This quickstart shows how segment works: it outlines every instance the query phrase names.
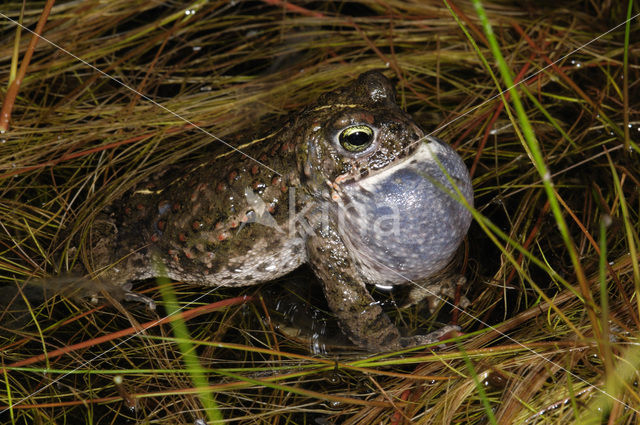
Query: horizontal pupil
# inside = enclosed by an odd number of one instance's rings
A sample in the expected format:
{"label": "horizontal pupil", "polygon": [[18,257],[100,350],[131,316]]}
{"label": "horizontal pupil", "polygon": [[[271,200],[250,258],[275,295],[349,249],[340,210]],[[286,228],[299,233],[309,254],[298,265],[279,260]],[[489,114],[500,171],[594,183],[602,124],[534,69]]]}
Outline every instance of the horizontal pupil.
{"label": "horizontal pupil", "polygon": [[350,144],[358,146],[359,145],[367,144],[370,138],[370,135],[366,133],[361,131],[357,131],[347,136],[348,141]]}

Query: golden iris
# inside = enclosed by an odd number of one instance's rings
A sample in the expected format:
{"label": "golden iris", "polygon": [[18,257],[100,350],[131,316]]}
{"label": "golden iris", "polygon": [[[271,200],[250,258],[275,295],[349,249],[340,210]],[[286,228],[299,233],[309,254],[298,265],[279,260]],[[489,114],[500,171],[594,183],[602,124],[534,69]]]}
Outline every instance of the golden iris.
{"label": "golden iris", "polygon": [[373,141],[374,132],[371,128],[365,125],[357,125],[346,128],[339,134],[339,142],[343,148],[350,152],[360,152],[366,149]]}

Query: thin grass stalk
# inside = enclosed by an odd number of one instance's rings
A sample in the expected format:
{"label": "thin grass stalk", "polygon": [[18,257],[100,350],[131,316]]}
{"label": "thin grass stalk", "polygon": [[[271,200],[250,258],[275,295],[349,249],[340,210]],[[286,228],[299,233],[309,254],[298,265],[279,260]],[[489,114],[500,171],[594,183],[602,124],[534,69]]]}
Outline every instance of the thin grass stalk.
{"label": "thin grass stalk", "polygon": [[471,0],[481,21],[493,55],[496,60],[502,77],[512,96],[512,101],[519,121],[512,120],[514,128],[520,127],[527,146],[532,155],[533,162],[542,180],[557,225],[568,251],[584,298],[587,311],[591,321],[596,339],[600,339],[600,335],[597,318],[594,308],[593,298],[585,276],[567,225],[559,205],[551,179],[551,174],[547,168],[537,140],[512,79],[509,68],[502,54],[481,1],[477,0]]}
{"label": "thin grass stalk", "polygon": [[174,333],[176,337],[176,341],[182,356],[182,360],[187,371],[191,378],[210,424],[219,424],[224,422],[222,415],[211,391],[208,389],[209,385],[206,372],[202,366],[197,354],[195,347],[192,343],[186,324],[178,314],[180,310],[177,299],[171,287],[169,280],[163,278],[158,281],[160,290],[164,301],[168,316],[172,316],[177,315],[175,320],[170,321]]}
{"label": "thin grass stalk", "polygon": [[16,34],[14,42],[13,52],[11,61],[10,72],[8,82],[8,87],[10,87],[12,83],[15,79],[17,74],[19,58],[19,48],[22,30],[22,26],[25,8],[26,4],[26,0],[23,0],[19,18],[18,21],[18,25],[16,29]]}
{"label": "thin grass stalk", "polygon": [[625,29],[624,41],[623,62],[623,105],[624,139],[624,149],[630,154],[631,143],[629,123],[629,65],[630,31],[632,16],[633,4],[633,0],[628,0]]}
{"label": "thin grass stalk", "polygon": [[21,84],[23,80],[35,49],[36,45],[39,40],[52,8],[56,0],[47,0],[32,36],[31,40],[28,46],[15,79],[10,83],[9,88],[6,94],[0,114],[0,133],[5,133],[8,129],[11,116],[11,112]]}

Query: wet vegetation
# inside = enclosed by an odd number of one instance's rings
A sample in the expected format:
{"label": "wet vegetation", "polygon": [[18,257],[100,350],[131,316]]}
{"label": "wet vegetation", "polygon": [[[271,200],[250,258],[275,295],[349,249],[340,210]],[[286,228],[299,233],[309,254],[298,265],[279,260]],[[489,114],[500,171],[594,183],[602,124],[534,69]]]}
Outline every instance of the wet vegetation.
{"label": "wet vegetation", "polygon": [[[193,2],[80,1],[3,2],[0,53],[0,382],[0,422],[20,424],[77,423],[208,423],[331,424],[637,423],[640,413],[638,332],[640,328],[640,190],[640,30],[638,1],[482,1],[478,0],[374,1],[197,0]],[[444,302],[432,313],[424,305],[398,311],[395,293],[378,295],[401,326],[411,329],[434,329],[453,319],[463,332],[444,347],[424,347],[377,356],[357,350],[335,334],[335,325],[309,270],[302,269],[272,284],[237,289],[212,289],[162,281],[139,282],[134,289],[156,300],[157,311],[124,300],[109,284],[78,275],[74,266],[86,252],[74,248],[98,212],[150,174],[169,166],[216,155],[261,135],[274,123],[370,69],[381,69],[396,82],[399,101],[424,129],[454,145],[471,170],[475,191],[474,221],[458,265],[469,281],[463,292],[472,303],[461,312]],[[95,305],[86,295],[98,288],[102,295]]]}

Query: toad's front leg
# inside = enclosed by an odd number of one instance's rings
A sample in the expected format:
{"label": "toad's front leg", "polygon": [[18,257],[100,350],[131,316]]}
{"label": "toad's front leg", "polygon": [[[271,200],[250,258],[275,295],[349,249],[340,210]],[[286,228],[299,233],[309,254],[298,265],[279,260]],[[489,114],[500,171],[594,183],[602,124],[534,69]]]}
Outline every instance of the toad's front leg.
{"label": "toad's front leg", "polygon": [[401,337],[399,330],[391,321],[371,295],[357,272],[347,251],[340,237],[335,230],[329,228],[318,232],[308,239],[308,248],[309,260],[316,274],[322,282],[326,298],[331,309],[336,315],[343,330],[355,344],[374,352],[387,351],[436,342],[445,334],[458,328],[454,326],[448,326],[431,334],[408,337]]}

